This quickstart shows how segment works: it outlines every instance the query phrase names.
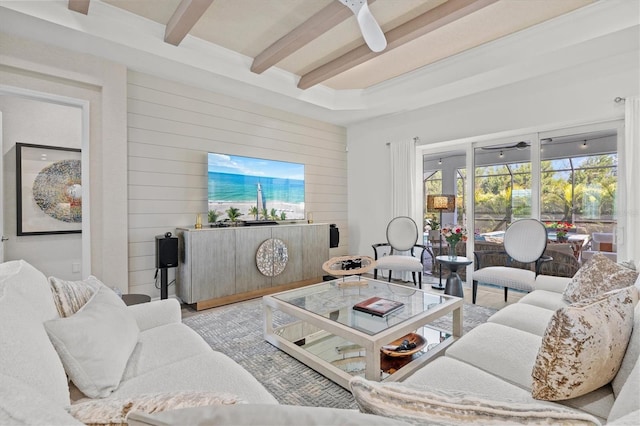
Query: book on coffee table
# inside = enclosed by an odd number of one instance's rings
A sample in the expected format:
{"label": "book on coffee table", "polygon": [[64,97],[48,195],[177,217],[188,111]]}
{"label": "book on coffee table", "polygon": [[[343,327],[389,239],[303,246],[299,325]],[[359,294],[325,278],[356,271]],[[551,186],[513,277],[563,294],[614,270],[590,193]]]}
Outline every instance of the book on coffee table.
{"label": "book on coffee table", "polygon": [[400,309],[404,306],[404,303],[383,298],[379,297],[372,297],[353,306],[353,309],[359,311],[382,317],[387,315]]}

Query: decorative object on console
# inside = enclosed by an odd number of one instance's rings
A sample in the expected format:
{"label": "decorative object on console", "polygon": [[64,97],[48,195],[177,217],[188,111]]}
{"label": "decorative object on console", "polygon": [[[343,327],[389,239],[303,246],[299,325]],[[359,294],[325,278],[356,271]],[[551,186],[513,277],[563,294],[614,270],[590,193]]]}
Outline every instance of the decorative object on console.
{"label": "decorative object on console", "polygon": [[586,298],[595,296],[611,290],[623,288],[632,285],[636,280],[638,276],[638,272],[616,263],[601,253],[597,253],[579,269],[565,289],[563,295],[565,300],[571,303],[577,302]]}
{"label": "decorative object on console", "polygon": [[[442,225],[442,216],[443,212],[451,213],[455,211],[455,195],[427,195],[427,211],[430,212],[436,211],[440,213],[439,220],[439,224]],[[439,280],[439,285],[432,285],[432,288],[439,290],[444,290],[445,288],[442,284],[442,272],[440,267]],[[443,245],[442,240],[442,232],[440,232],[439,248],[441,254]],[[450,249],[455,251],[455,246]]]}
{"label": "decorative object on console", "polygon": [[201,229],[202,227],[202,225],[201,214],[197,214],[196,216],[195,229]]}
{"label": "decorative object on console", "polygon": [[286,244],[281,240],[277,238],[271,238],[264,241],[258,248],[256,256],[256,264],[258,269],[263,275],[271,277],[276,276],[283,272],[288,262],[288,252]]}
{"label": "decorative object on console", "polygon": [[17,235],[34,235],[76,233],[81,233],[82,215],[81,149],[20,143],[16,143]]}
{"label": "decorative object on console", "polygon": [[570,399],[586,394],[608,383],[616,376],[625,354],[633,326],[635,305],[638,299],[637,289],[631,285],[625,288],[616,290],[572,304],[555,312],[548,324],[532,372],[533,381],[532,396],[537,399],[554,401]]}

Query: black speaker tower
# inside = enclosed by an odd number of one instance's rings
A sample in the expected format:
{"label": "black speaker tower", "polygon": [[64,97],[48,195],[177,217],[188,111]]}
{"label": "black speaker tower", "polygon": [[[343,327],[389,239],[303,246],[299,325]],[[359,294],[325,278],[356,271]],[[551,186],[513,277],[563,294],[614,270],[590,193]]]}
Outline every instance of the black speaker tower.
{"label": "black speaker tower", "polygon": [[178,265],[178,237],[172,237],[172,235],[169,231],[166,234],[157,236],[155,237],[156,247],[156,268],[160,270],[161,278],[161,283],[160,287],[161,293],[161,299],[167,299],[168,295],[168,268],[177,267]]}

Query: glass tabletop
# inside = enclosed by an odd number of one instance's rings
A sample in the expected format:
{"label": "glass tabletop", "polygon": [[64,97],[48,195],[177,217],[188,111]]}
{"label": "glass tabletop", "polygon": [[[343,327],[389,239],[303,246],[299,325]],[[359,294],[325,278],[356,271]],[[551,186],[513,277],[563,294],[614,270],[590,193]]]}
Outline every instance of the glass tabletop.
{"label": "glass tabletop", "polygon": [[[329,281],[273,295],[274,298],[318,315],[328,318],[341,324],[361,331],[373,335],[434,308],[452,298],[448,296],[427,293],[418,289],[371,279],[359,280],[357,276]],[[353,310],[354,305],[373,297],[377,297],[391,301],[400,302],[402,307],[384,316]]]}

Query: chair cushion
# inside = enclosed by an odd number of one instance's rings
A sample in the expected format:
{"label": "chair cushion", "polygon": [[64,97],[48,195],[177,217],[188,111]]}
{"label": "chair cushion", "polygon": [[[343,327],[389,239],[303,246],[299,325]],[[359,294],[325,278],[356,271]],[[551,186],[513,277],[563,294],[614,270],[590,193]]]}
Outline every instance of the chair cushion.
{"label": "chair cushion", "polygon": [[627,287],[576,303],[558,310],[550,320],[532,370],[533,383],[532,394],[534,398],[546,400],[563,400],[584,395],[610,382],[615,376],[619,369],[626,350],[633,323],[633,311],[638,298],[636,287]]}
{"label": "chair cushion", "polygon": [[535,288],[535,274],[533,271],[517,268],[501,266],[492,266],[473,271],[473,280],[482,283],[492,284],[504,287],[512,288],[527,291],[533,291]]}
{"label": "chair cushion", "polygon": [[566,422],[573,424],[598,425],[601,423],[595,417],[579,411],[553,404],[546,404],[538,402],[524,402],[509,398],[502,400],[484,395],[448,389],[442,389],[398,383],[378,383],[356,376],[350,380],[350,387],[361,412],[384,416],[418,425],[431,424],[447,425],[468,423],[476,425],[517,424],[549,424]]}
{"label": "chair cushion", "polygon": [[[607,420],[611,422],[628,415],[629,413],[640,410],[640,398],[638,398],[638,389],[640,389],[640,363],[638,360],[622,388],[618,393]],[[635,424],[640,424],[640,416],[636,417],[637,423]]]}
{"label": "chair cushion", "polygon": [[520,298],[519,304],[528,304],[555,311],[561,308],[568,306],[569,304],[564,298],[562,294],[554,291],[540,290],[536,290]]}
{"label": "chair cushion", "polygon": [[113,291],[105,286],[101,286],[91,299],[75,314],[66,318],[60,318],[46,322],[45,327],[62,361],[67,373],[76,386],[86,395],[93,398],[105,397],[118,387],[129,359],[138,341],[139,331],[135,318],[128,312],[125,304]]}
{"label": "chair cushion", "polygon": [[413,271],[415,272],[422,271],[423,266],[419,259],[411,256],[395,255],[388,256],[384,256],[376,261],[376,269],[392,270],[397,271]]}
{"label": "chair cushion", "polygon": [[611,260],[607,257],[600,253],[597,253],[579,269],[565,289],[564,294],[565,299],[571,303],[577,302],[583,299],[596,296],[614,289],[618,289],[633,285],[638,277],[638,272],[625,267]]}

